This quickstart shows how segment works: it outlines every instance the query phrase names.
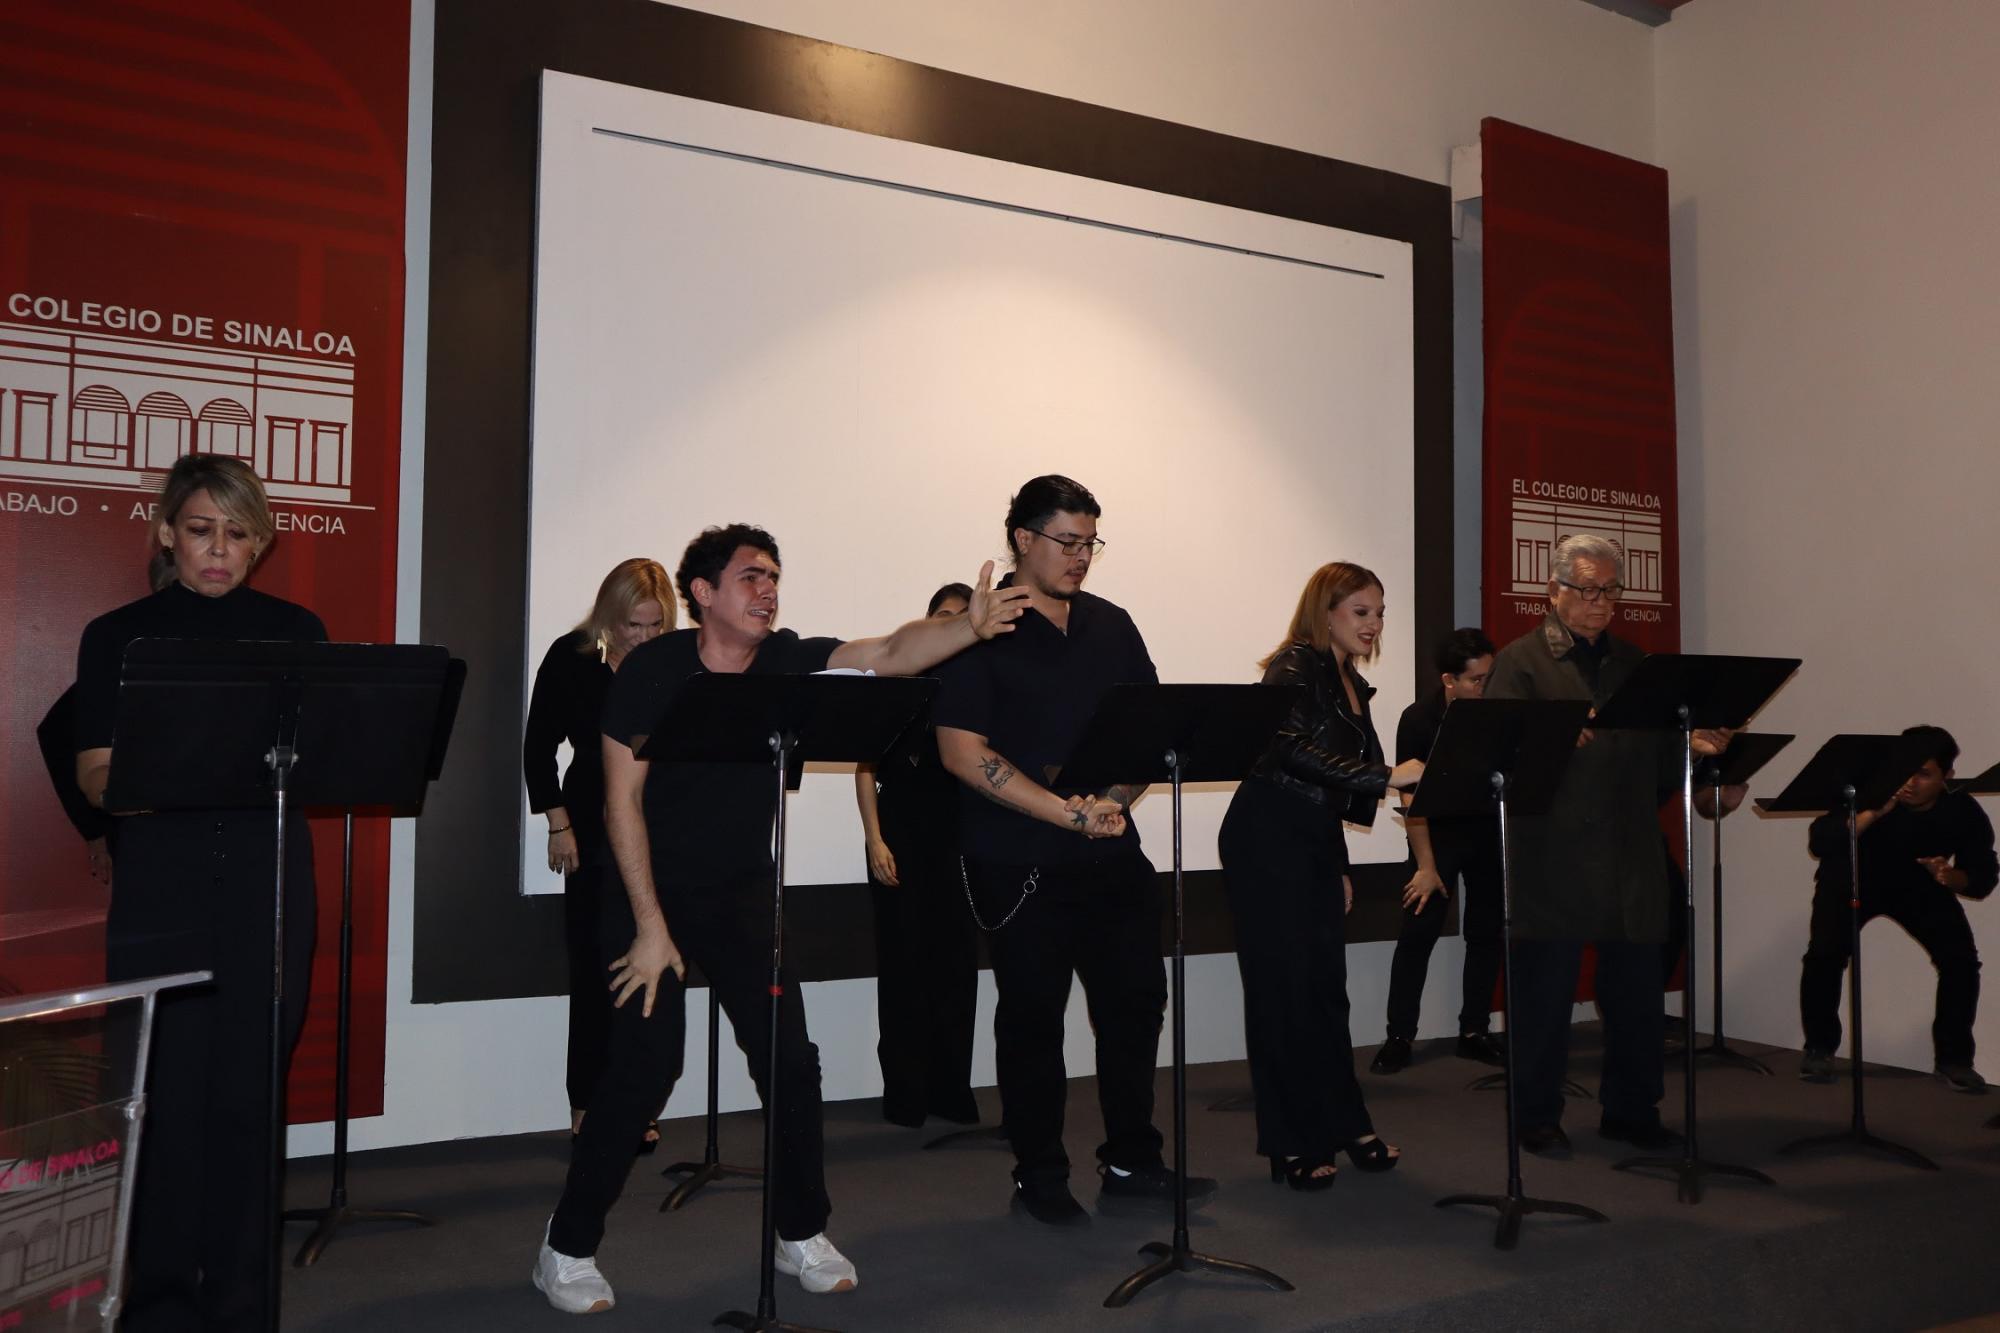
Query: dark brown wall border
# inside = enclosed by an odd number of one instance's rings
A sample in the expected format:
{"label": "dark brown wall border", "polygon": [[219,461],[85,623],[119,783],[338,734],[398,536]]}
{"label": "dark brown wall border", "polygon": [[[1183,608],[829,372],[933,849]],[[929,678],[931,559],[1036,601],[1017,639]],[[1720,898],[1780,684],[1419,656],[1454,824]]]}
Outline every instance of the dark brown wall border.
{"label": "dark brown wall border", "polygon": [[[539,73],[546,68],[1406,241],[1414,248],[1416,642],[1429,643],[1451,627],[1453,563],[1451,262],[1447,187],[1378,170],[990,82],[646,0],[437,0],[421,633],[472,664],[449,768],[429,799],[417,842],[413,1000],[423,1003],[562,993],[561,900],[518,896],[519,724],[522,716],[528,489],[528,406]],[[854,918],[852,950],[818,955],[867,958],[865,918]]]}

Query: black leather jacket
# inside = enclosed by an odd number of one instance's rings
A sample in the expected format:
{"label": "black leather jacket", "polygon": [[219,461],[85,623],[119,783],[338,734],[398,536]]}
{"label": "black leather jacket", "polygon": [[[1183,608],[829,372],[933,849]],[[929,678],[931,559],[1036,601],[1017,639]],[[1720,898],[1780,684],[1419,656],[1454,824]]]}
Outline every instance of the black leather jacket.
{"label": "black leather jacket", "polygon": [[1271,782],[1318,804],[1332,804],[1332,812],[1344,821],[1370,827],[1388,786],[1389,771],[1372,721],[1369,702],[1376,690],[1349,668],[1362,708],[1358,718],[1351,713],[1333,659],[1315,652],[1309,645],[1295,644],[1275,655],[1263,676],[1264,684],[1304,687],[1269,748],[1253,767],[1251,777]]}

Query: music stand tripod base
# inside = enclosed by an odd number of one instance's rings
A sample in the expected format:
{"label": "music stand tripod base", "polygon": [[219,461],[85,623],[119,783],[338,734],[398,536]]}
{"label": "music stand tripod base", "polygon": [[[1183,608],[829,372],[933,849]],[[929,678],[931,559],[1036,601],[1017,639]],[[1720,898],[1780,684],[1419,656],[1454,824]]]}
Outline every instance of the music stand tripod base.
{"label": "music stand tripod base", "polygon": [[744,1311],[728,1311],[716,1317],[711,1326],[750,1330],[754,1333],[833,1333],[833,1331],[784,1321],[775,1317],[762,1317]]}
{"label": "music stand tripod base", "polygon": [[1675,1175],[1678,1181],[1677,1196],[1682,1203],[1695,1204],[1702,1200],[1702,1175],[1723,1175],[1752,1180],[1757,1183],[1774,1186],[1776,1182],[1765,1173],[1746,1166],[1712,1162],[1690,1155],[1681,1157],[1633,1157],[1613,1163],[1613,1170],[1630,1171],[1659,1171]]}
{"label": "music stand tripod base", "polygon": [[[1861,1126],[1833,1133],[1802,1138],[1786,1144],[1778,1150],[1781,1156],[1823,1148],[1852,1147],[1875,1152],[1894,1158],[1916,1168],[1934,1171],[1941,1170],[1939,1164],[1916,1150],[1880,1137]],[[2000,1124],[1999,1116],[1988,1124]]]}
{"label": "music stand tripod base", "polygon": [[712,984],[709,989],[706,1123],[703,1160],[675,1162],[662,1170],[662,1176],[685,1176],[663,1200],[658,1212],[678,1211],[704,1186],[722,1179],[734,1178],[762,1180],[761,1169],[726,1164],[720,1161],[718,1144],[719,1008]]}
{"label": "music stand tripod base", "polygon": [[1459,1205],[1491,1207],[1500,1213],[1493,1244],[1496,1249],[1511,1251],[1517,1246],[1522,1219],[1531,1212],[1575,1217],[1592,1222],[1608,1222],[1608,1217],[1597,1210],[1575,1203],[1539,1199],[1515,1195],[1492,1195],[1460,1194],[1438,1199],[1434,1206],[1442,1208]]}
{"label": "music stand tripod base", "polygon": [[928,1140],[921,1145],[923,1150],[928,1151],[957,1146],[963,1144],[996,1142],[1003,1145],[1007,1143],[1007,1133],[1004,1125],[976,1126],[948,1132]]}
{"label": "music stand tripod base", "polygon": [[[1488,1091],[1505,1089],[1508,1085],[1508,1071],[1503,1070],[1476,1077],[1465,1086],[1467,1091]],[[1562,1091],[1565,1096],[1587,1101],[1593,1099],[1588,1090],[1574,1080],[1565,1078],[1562,1085]]]}
{"label": "music stand tripod base", "polygon": [[1726,1042],[1718,1040],[1696,1050],[1695,1058],[1699,1061],[1712,1061],[1721,1066],[1739,1068],[1771,1076],[1775,1072],[1762,1060],[1729,1046]]}
{"label": "music stand tripod base", "polygon": [[436,1220],[420,1212],[407,1210],[356,1208],[342,1203],[324,1208],[287,1210],[283,1215],[284,1221],[313,1221],[317,1225],[294,1257],[293,1266],[297,1268],[312,1267],[340,1229],[346,1225],[381,1222],[434,1226]]}
{"label": "music stand tripod base", "polygon": [[1121,1308],[1153,1282],[1171,1272],[1191,1272],[1205,1269],[1251,1277],[1278,1291],[1291,1292],[1297,1290],[1292,1283],[1254,1264],[1202,1254],[1180,1245],[1151,1242],[1141,1247],[1140,1253],[1156,1256],[1155,1261],[1123,1280],[1103,1302],[1105,1308]]}

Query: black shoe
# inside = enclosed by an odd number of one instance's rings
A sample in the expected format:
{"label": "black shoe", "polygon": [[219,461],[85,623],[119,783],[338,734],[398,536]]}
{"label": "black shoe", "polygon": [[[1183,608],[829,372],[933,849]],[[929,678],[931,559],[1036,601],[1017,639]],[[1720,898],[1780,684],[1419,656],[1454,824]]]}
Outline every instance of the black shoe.
{"label": "black shoe", "polygon": [[1549,1124],[1524,1128],[1518,1136],[1521,1149],[1539,1156],[1552,1159],[1566,1159],[1570,1157],[1572,1150],[1569,1138],[1560,1125]]}
{"label": "black shoe", "polygon": [[1957,1092],[1976,1095],[1984,1094],[1988,1088],[1986,1082],[1970,1064],[1953,1064],[1939,1063],[1934,1066],[1936,1076]]}
{"label": "black shoe", "polygon": [[925,1122],[926,1116],[922,1110],[899,1104],[892,1104],[885,1100],[882,1106],[882,1119],[888,1123],[909,1128],[921,1128]]}
{"label": "black shoe", "polygon": [[1089,1215],[1072,1194],[1064,1180],[1017,1181],[1015,1185],[1015,1199],[1034,1220],[1050,1226],[1079,1226],[1088,1224]]}
{"label": "black shoe", "polygon": [[1370,1072],[1377,1074],[1392,1074],[1400,1072],[1410,1066],[1412,1055],[1411,1042],[1407,1039],[1392,1036],[1385,1039],[1369,1066]]}
{"label": "black shoe", "polygon": [[1504,1044],[1491,1033],[1481,1033],[1461,1034],[1456,1045],[1456,1055],[1461,1058],[1500,1068],[1506,1065]]}
{"label": "black shoe", "polygon": [[1834,1066],[1832,1052],[1808,1047],[1803,1052],[1798,1077],[1803,1081],[1819,1084],[1831,1084],[1834,1080]]}
{"label": "black shoe", "polygon": [[[1125,1170],[1106,1164],[1100,1167],[1101,1194],[1117,1198],[1139,1198],[1171,1201],[1174,1196],[1174,1171],[1162,1163]],[[1187,1194],[1190,1199],[1204,1197],[1214,1192],[1217,1182],[1212,1178],[1191,1175],[1187,1179]]]}
{"label": "black shoe", "polygon": [[1685,1135],[1667,1128],[1657,1122],[1637,1121],[1607,1115],[1601,1118],[1597,1134],[1603,1139],[1628,1143],[1643,1150],[1654,1151],[1680,1145],[1685,1141]]}

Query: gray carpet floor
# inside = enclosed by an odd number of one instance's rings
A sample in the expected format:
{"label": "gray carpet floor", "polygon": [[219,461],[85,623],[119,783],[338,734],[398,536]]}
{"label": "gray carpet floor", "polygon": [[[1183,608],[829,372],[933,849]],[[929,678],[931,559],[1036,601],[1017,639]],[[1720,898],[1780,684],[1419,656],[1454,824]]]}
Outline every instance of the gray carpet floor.
{"label": "gray carpet floor", "polygon": [[[1140,1263],[1139,1246],[1171,1237],[1171,1210],[1098,1202],[1089,1168],[1098,1128],[1093,1079],[1071,1081],[1067,1141],[1091,1225],[1054,1232],[1010,1211],[1009,1155],[992,1141],[922,1151],[948,1124],[915,1131],[884,1124],[873,1100],[825,1108],[833,1237],[860,1269],[858,1291],[815,1298],[781,1275],[776,1297],[782,1317],[840,1330],[1129,1329],[1922,1329],[2000,1311],[2000,1130],[1986,1127],[2000,1096],[1964,1097],[1929,1078],[1885,1069],[1867,1082],[1869,1127],[1935,1157],[1939,1173],[1848,1150],[1781,1158],[1776,1150],[1792,1138],[1846,1127],[1850,1087],[1799,1084],[1794,1053],[1769,1053],[1779,1076],[1705,1067],[1699,1081],[1703,1156],[1768,1170],[1777,1188],[1712,1177],[1699,1204],[1679,1203],[1672,1180],[1610,1170],[1625,1149],[1595,1137],[1596,1107],[1572,1102],[1565,1120],[1577,1147],[1571,1161],[1523,1160],[1527,1194],[1586,1203],[1610,1216],[1607,1225],[1532,1217],[1515,1252],[1496,1251],[1490,1210],[1434,1208],[1438,1196],[1504,1188],[1501,1094],[1464,1089],[1481,1070],[1432,1042],[1395,1077],[1361,1076],[1377,1126],[1407,1152],[1400,1169],[1375,1177],[1344,1167],[1333,1190],[1307,1195],[1268,1184],[1249,1114],[1206,1109],[1248,1086],[1241,1063],[1190,1070],[1190,1164],[1220,1187],[1190,1218],[1195,1249],[1262,1264],[1297,1284],[1291,1294],[1208,1273],[1170,1275],[1120,1311],[1101,1307],[1106,1293]],[[566,1165],[567,1135],[555,1133],[377,1151],[352,1158],[349,1189],[354,1205],[424,1209],[438,1225],[357,1227],[342,1234],[312,1270],[288,1270],[283,1324],[294,1330],[533,1330],[565,1326],[528,1283],[529,1269]],[[619,1301],[591,1327],[700,1330],[721,1310],[753,1307],[757,1291],[758,1189],[740,1181],[712,1186],[675,1214],[660,1214],[664,1164],[701,1153],[701,1121],[669,1121],[658,1156],[639,1160],[598,1257]],[[293,1207],[325,1201],[330,1160],[294,1162],[286,1192]],[[755,1161],[761,1121],[748,1112],[723,1118],[724,1159]],[[1596,1033],[1579,1027],[1571,1073],[1594,1088]],[[1668,1061],[1667,1120],[1681,1123],[1679,1058]],[[1170,1075],[1161,1071],[1159,1124],[1170,1127]],[[995,1118],[998,1097],[984,1089],[980,1103]]]}

